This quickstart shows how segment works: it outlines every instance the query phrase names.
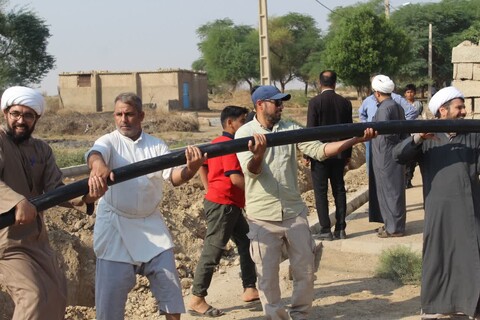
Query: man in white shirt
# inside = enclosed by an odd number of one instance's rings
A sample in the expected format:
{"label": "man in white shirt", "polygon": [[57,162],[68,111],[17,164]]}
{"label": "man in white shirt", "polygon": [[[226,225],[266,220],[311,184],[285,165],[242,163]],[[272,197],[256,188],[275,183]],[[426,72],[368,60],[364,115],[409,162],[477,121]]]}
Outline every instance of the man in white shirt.
{"label": "man in white shirt", "polygon": [[[97,320],[108,320],[124,319],[125,305],[128,293],[136,284],[136,274],[145,275],[149,280],[151,290],[157,301],[160,314],[165,315],[167,320],[180,320],[180,314],[185,312],[180,283],[176,269],[173,250],[174,244],[158,207],[162,200],[164,180],[176,186],[186,182],[193,177],[205,160],[206,155],[202,155],[198,147],[188,146],[185,152],[187,163],[184,167],[170,168],[133,179],[111,186],[99,202],[94,232],[94,250],[97,257],[96,268],[96,284],[95,293]],[[144,132],[141,125],[145,115],[142,109],[142,100],[134,93],[121,93],[115,100],[114,118],[117,130],[100,137],[86,154],[87,162],[91,169],[89,185],[92,189],[107,189],[106,182],[107,177],[114,181],[114,176],[111,170],[129,164],[169,153],[168,147],[163,141]],[[96,177],[101,177],[101,185]]]}

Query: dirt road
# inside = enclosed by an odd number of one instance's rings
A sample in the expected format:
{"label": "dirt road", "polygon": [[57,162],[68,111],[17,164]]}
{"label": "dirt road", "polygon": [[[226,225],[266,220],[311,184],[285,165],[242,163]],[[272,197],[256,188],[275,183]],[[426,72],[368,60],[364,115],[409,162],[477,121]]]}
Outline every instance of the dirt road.
{"label": "dirt road", "polygon": [[[418,319],[420,307],[419,296],[419,286],[400,286],[390,281],[373,277],[378,257],[366,254],[344,254],[335,249],[329,247],[324,249],[320,267],[316,274],[313,307],[310,319],[345,319],[368,320],[403,319]],[[264,319],[260,303],[248,304],[243,303],[240,298],[241,290],[241,282],[238,275],[239,267],[235,266],[226,269],[221,273],[215,274],[207,299],[210,304],[225,311],[226,315],[219,319]],[[282,296],[286,297],[283,302],[288,305],[292,290],[291,283],[287,278],[287,264],[281,267],[282,285]],[[201,318],[187,315],[181,317],[187,320]],[[184,301],[188,302],[189,296],[186,296]]]}

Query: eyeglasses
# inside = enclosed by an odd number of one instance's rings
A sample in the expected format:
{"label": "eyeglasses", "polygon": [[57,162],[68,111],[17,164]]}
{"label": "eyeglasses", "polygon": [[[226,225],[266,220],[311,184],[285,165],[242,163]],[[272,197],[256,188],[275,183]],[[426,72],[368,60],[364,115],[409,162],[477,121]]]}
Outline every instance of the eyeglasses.
{"label": "eyeglasses", "polygon": [[268,102],[269,102],[273,104],[277,107],[279,107],[283,105],[283,101],[282,100],[278,100],[266,99],[267,100],[262,100]]}
{"label": "eyeglasses", "polygon": [[30,122],[35,120],[37,116],[35,114],[27,112],[28,113],[23,113],[16,111],[12,111],[8,113],[13,120],[20,120],[20,118],[22,118],[26,121],[28,121]]}

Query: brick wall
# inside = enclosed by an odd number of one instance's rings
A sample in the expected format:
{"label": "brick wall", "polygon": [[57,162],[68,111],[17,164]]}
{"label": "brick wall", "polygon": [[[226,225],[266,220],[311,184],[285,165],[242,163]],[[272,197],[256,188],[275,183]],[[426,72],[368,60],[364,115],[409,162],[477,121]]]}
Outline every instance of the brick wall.
{"label": "brick wall", "polygon": [[465,41],[452,49],[453,77],[452,85],[459,89],[465,96],[465,103],[468,115],[476,118],[480,117],[480,47],[478,44],[474,44],[469,41]]}

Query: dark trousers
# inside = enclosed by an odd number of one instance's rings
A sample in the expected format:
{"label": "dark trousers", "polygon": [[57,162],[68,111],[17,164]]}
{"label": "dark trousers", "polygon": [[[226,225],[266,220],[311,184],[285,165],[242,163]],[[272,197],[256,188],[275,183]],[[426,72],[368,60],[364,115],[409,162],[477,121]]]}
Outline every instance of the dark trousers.
{"label": "dark trousers", "polygon": [[332,190],[332,193],[334,197],[336,209],[336,218],[335,231],[345,230],[346,225],[345,221],[346,213],[346,193],[344,179],[344,169],[346,161],[345,159],[327,159],[323,161],[318,161],[311,159],[311,167],[312,181],[315,197],[317,212],[322,233],[329,232],[331,231],[331,225],[329,216],[328,199],[327,195],[328,189],[328,183],[329,179]]}
{"label": "dark trousers", "polygon": [[416,160],[412,160],[408,162],[407,161],[405,168],[407,169],[405,170],[406,176],[406,183],[411,182],[412,178],[413,179],[415,168],[417,164],[417,162]]}
{"label": "dark trousers", "polygon": [[195,271],[192,292],[193,295],[203,297],[207,295],[207,291],[210,285],[214,271],[218,264],[229,240],[231,238],[236,245],[240,259],[240,263],[242,282],[244,288],[254,287],[257,279],[256,275],[255,264],[251,258],[249,249],[250,245],[250,241],[246,234],[249,232],[249,226],[243,214],[242,209],[233,205],[224,205],[204,200],[204,207],[207,220],[207,231],[201,256]]}

